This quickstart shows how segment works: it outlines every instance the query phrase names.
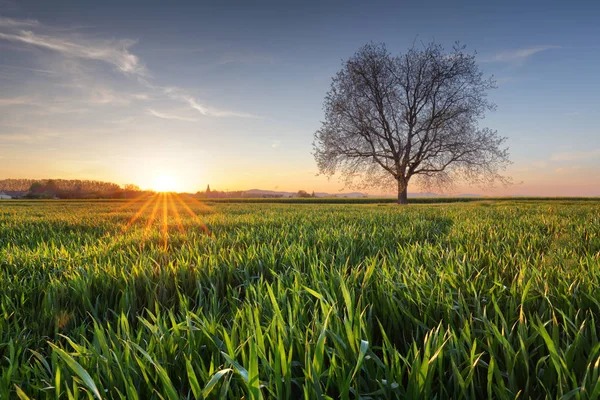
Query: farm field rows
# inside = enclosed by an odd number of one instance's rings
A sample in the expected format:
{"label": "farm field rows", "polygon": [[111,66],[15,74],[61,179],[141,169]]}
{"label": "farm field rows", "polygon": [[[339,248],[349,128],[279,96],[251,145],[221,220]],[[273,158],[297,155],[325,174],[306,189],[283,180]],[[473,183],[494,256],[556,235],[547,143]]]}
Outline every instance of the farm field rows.
{"label": "farm field rows", "polygon": [[0,398],[91,398],[126,399],[277,398],[282,399],[353,398],[598,398],[600,394],[600,201],[497,201],[399,206],[391,204],[331,204],[205,203],[173,195],[162,194],[135,201],[8,201],[0,203]]}

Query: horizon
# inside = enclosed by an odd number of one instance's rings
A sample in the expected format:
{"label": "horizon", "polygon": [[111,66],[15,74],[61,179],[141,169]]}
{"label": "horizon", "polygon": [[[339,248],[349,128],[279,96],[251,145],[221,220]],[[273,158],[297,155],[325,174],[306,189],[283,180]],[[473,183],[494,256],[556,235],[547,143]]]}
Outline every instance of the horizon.
{"label": "horizon", "polygon": [[[61,6],[33,0],[0,0],[0,178],[90,179],[123,184],[133,183],[144,189],[161,187],[194,194],[210,185],[219,190],[247,190],[298,191],[339,193],[343,186],[338,180],[319,176],[312,152],[313,135],[323,119],[322,105],[333,76],[361,46],[371,41],[385,43],[394,54],[406,51],[414,42],[434,40],[448,49],[458,40],[477,53],[477,61],[485,76],[494,76],[499,87],[488,94],[497,107],[481,123],[507,137],[512,163],[506,172],[517,184],[492,190],[462,185],[451,192],[495,196],[600,196],[600,137],[595,117],[600,108],[596,67],[600,58],[600,48],[594,40],[600,32],[592,2],[581,2],[582,7],[550,5],[546,2],[486,4],[470,1],[462,9],[440,2],[428,6],[380,1],[368,6],[375,12],[366,16],[359,2],[308,2],[289,4],[232,2],[159,7],[131,1],[125,7],[117,2],[66,2]],[[396,189],[392,186],[389,191],[345,188],[344,192],[358,191],[374,195],[392,195]],[[410,194],[440,191],[410,186]]]}
{"label": "horizon", "polygon": [[[295,195],[302,192],[324,198],[333,197],[340,197],[362,195],[371,198],[395,198],[395,194],[383,193],[373,193],[366,190],[354,189],[340,190],[336,192],[305,190],[301,188],[297,190],[278,190],[262,189],[258,187],[254,187],[250,189],[223,189],[213,186],[210,192],[221,192],[226,194],[256,192],[290,195]],[[413,198],[426,197],[446,197],[451,198],[456,197],[507,198],[513,197],[544,198],[588,198],[592,199],[600,197],[600,195],[586,195],[580,196],[558,195],[554,196],[550,195],[541,195],[533,196],[522,193],[517,193],[505,195],[492,195],[470,192],[449,192],[433,190],[422,190],[408,191],[408,196]],[[117,184],[113,182],[101,181],[97,182],[108,184],[116,184],[123,191],[131,190],[143,193],[186,195],[193,195],[206,192],[210,184],[203,190],[187,191],[182,191],[172,190],[168,187],[171,183],[163,183],[164,187],[159,184],[146,188],[140,187],[133,182],[122,184]],[[9,178],[5,179],[0,179],[0,194],[16,192],[30,192],[30,190],[15,190],[3,188],[2,183],[6,180],[11,180],[15,178]],[[23,178],[19,178],[23,180],[30,180],[34,183],[40,183],[52,181],[61,181],[61,178],[41,178],[37,179]],[[75,178],[72,181],[92,182],[88,180]],[[133,184],[138,189],[129,189],[126,187]],[[235,197],[225,197],[228,198],[237,198]]]}

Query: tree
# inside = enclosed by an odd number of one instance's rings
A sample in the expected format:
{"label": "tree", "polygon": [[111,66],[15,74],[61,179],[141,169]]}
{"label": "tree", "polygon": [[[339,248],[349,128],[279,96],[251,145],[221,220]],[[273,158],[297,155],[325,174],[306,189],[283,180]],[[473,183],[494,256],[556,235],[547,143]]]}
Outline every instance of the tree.
{"label": "tree", "polygon": [[496,131],[479,127],[478,122],[486,112],[494,109],[495,105],[487,100],[487,92],[496,86],[493,80],[484,78],[476,63],[474,55],[465,54],[464,46],[455,45],[452,52],[446,54],[441,46],[433,43],[418,48],[414,46],[404,54],[392,56],[383,44],[367,44],[346,62],[334,78],[324,103],[325,119],[320,129],[315,133],[314,156],[321,174],[332,176],[339,172],[348,185],[379,187],[388,187],[392,183],[397,185],[398,203],[407,204],[407,188],[413,177],[423,187],[447,187],[458,181],[491,185],[498,181],[508,183],[509,179],[500,175],[508,163],[508,149],[503,147],[506,138],[500,137]]}
{"label": "tree", "polygon": [[308,198],[312,196],[307,192],[304,190],[299,190],[297,193],[297,197],[304,198]]}
{"label": "tree", "polygon": [[51,179],[47,181],[45,185],[44,192],[52,196],[56,196],[57,192],[58,194],[59,188],[57,182],[54,182],[56,181]]}
{"label": "tree", "polygon": [[36,181],[31,184],[29,189],[29,193],[35,194],[42,193],[44,189],[44,185],[41,183]]}
{"label": "tree", "polygon": [[132,184],[125,184],[124,186],[124,190],[127,191],[137,192],[141,191],[140,187],[138,185]]}

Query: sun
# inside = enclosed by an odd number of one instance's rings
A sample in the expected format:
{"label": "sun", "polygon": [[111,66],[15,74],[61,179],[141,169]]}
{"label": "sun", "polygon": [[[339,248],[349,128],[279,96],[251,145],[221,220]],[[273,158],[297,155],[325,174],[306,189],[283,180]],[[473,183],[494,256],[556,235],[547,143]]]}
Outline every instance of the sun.
{"label": "sun", "polygon": [[176,180],[171,176],[164,174],[156,176],[155,181],[153,187],[157,192],[172,192],[176,190]]}

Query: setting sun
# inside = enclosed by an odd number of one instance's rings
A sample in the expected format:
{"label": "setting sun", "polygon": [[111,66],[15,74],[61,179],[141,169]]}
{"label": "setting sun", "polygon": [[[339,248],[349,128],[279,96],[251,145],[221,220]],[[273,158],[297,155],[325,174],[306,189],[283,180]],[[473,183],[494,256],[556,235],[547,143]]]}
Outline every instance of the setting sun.
{"label": "setting sun", "polygon": [[176,190],[176,180],[172,176],[161,174],[156,177],[154,182],[153,189],[158,192],[172,192]]}

